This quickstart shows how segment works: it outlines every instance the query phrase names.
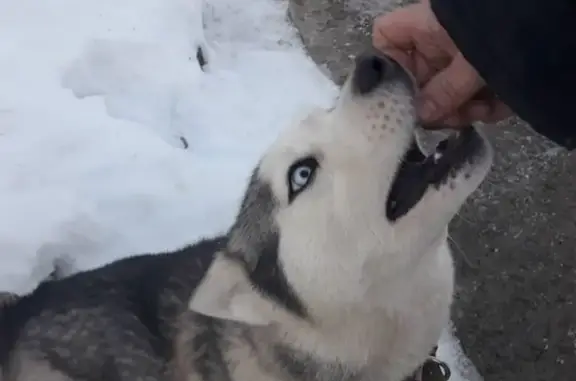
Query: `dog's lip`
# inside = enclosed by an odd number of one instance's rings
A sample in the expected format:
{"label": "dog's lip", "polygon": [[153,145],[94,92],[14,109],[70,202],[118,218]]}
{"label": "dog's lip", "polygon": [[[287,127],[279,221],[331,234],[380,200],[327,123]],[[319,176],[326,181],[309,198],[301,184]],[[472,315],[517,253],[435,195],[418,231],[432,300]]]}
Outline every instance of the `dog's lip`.
{"label": "dog's lip", "polygon": [[400,70],[408,77],[409,81],[414,87],[416,91],[418,82],[413,70],[412,71],[408,60],[403,58],[405,57],[400,54],[398,54],[393,51],[386,51],[384,54],[385,56],[396,64],[399,70]]}
{"label": "dog's lip", "polygon": [[[414,138],[411,145],[403,159],[403,163],[417,165],[424,167],[429,166],[425,169],[434,169],[438,170],[447,169],[458,169],[469,156],[474,154],[481,143],[481,138],[476,130],[473,126],[469,126],[458,131],[454,131],[446,138],[438,142],[434,151],[430,155],[425,155],[418,146]],[[432,183],[436,183],[440,180],[434,179],[428,179]]]}
{"label": "dog's lip", "polygon": [[418,82],[417,78],[409,68],[400,62],[398,61],[396,61],[401,70],[405,73],[412,85],[414,86],[415,90],[418,90],[418,85],[417,87]]}
{"label": "dog's lip", "polygon": [[434,152],[427,156],[422,153],[414,139],[410,147],[405,154],[399,167],[388,195],[386,206],[387,217],[392,221],[402,217],[420,201],[429,187],[439,187],[451,178],[457,175],[462,167],[473,160],[484,146],[483,139],[472,125],[451,134],[448,138],[443,140],[438,143]]}

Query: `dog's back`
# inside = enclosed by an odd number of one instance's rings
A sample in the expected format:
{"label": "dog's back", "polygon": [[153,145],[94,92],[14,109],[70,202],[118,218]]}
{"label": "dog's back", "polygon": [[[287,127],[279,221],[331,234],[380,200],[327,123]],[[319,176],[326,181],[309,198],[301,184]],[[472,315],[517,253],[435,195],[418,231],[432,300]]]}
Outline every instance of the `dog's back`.
{"label": "dog's back", "polygon": [[[186,309],[188,299],[212,260],[214,253],[222,244],[221,239],[203,241],[173,253],[137,256],[118,261],[97,269],[72,275],[62,279],[43,282],[30,294],[14,299],[6,300],[0,312],[0,364],[3,376],[2,381],[46,380],[63,381],[72,379],[95,380],[118,380],[124,373],[130,374],[131,380],[159,380],[165,371],[165,364],[172,356],[172,342],[177,316]],[[94,374],[94,369],[99,369],[101,374]]]}

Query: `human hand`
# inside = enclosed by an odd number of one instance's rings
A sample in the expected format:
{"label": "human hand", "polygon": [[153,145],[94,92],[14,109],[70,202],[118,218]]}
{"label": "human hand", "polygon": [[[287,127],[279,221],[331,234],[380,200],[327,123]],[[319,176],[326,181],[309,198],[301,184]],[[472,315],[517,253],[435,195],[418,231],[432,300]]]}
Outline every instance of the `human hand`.
{"label": "human hand", "polygon": [[512,115],[512,111],[492,94],[479,74],[468,62],[436,18],[430,6],[429,0],[423,0],[418,4],[410,5],[374,19],[372,39],[374,47],[388,54],[413,73],[421,90],[418,99],[418,111],[424,125],[440,125],[454,127],[465,126],[475,121],[494,122],[504,119]]}

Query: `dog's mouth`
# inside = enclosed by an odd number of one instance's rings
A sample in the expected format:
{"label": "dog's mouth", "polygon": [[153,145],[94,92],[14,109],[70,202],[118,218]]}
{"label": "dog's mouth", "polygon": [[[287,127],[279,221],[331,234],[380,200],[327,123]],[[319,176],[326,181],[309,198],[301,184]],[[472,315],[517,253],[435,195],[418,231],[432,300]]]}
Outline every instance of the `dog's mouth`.
{"label": "dog's mouth", "polygon": [[449,138],[440,142],[433,153],[427,156],[422,153],[414,138],[409,149],[406,153],[398,169],[388,195],[386,207],[387,218],[391,221],[395,221],[409,212],[422,198],[429,187],[439,188],[450,179],[456,177],[464,167],[478,157],[484,146],[483,139],[474,127],[470,126],[452,134]]}

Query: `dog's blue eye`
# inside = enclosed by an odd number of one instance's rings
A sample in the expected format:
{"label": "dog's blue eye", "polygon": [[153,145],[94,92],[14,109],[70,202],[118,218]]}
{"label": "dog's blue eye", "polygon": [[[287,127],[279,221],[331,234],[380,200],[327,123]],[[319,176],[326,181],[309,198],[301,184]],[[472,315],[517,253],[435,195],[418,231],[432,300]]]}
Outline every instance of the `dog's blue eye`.
{"label": "dog's blue eye", "polygon": [[310,179],[312,172],[312,168],[308,166],[301,166],[296,168],[292,176],[291,183],[293,190],[298,190],[306,185]]}
{"label": "dog's blue eye", "polygon": [[289,201],[293,200],[295,196],[301,192],[310,184],[314,177],[315,172],[318,167],[318,163],[316,159],[312,157],[308,157],[298,161],[291,166],[288,173],[289,197]]}

